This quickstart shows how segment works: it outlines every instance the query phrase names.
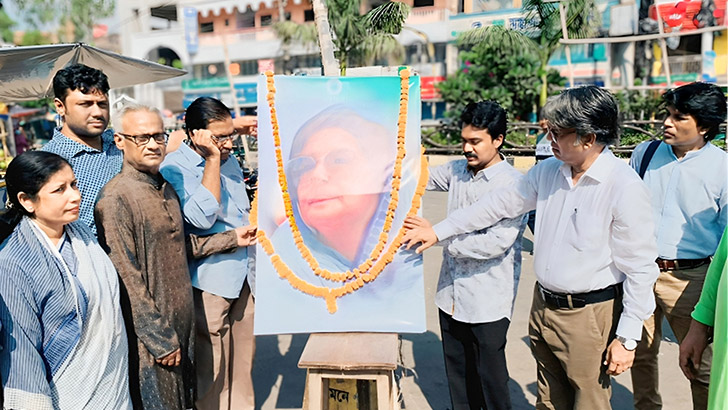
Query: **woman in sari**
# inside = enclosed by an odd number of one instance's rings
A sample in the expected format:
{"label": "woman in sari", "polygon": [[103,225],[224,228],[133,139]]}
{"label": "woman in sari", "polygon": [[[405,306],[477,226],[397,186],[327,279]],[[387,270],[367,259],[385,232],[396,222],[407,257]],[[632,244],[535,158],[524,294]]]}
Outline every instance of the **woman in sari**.
{"label": "woman in sari", "polygon": [[82,224],[74,223],[79,216],[80,195],[74,174],[68,162],[59,156],[48,152],[32,151],[21,154],[10,163],[6,174],[8,209],[2,216],[0,226],[0,319],[2,326],[0,333],[0,377],[3,387],[5,409],[131,409],[128,386],[128,351],[126,334],[119,305],[119,289],[117,275],[112,264],[89,230]]}

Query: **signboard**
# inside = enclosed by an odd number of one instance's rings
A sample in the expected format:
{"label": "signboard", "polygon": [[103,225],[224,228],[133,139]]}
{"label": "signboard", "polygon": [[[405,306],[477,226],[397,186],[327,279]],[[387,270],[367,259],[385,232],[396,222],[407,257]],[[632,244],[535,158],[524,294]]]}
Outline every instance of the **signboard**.
{"label": "signboard", "polygon": [[187,50],[189,54],[197,54],[199,45],[198,32],[198,16],[197,9],[193,7],[184,7],[183,9],[185,40]]}
{"label": "signboard", "polygon": [[[185,109],[196,99],[203,96],[209,96],[220,100],[230,107],[234,106],[227,79],[221,78],[214,78],[212,79],[198,79],[184,80],[182,87],[184,92],[183,105]],[[235,97],[240,106],[252,106],[256,104],[257,100],[257,83],[235,83]]]}
{"label": "signboard", "polygon": [[726,0],[713,0],[706,2],[700,0],[682,1],[671,1],[657,0],[655,5],[650,6],[649,14],[651,18],[657,19],[657,12],[662,17],[666,32],[692,30],[708,26],[717,26],[725,24]]}
{"label": "signboard", "polygon": [[422,76],[421,79],[421,100],[432,100],[440,98],[440,94],[435,85],[445,80],[445,76]]}

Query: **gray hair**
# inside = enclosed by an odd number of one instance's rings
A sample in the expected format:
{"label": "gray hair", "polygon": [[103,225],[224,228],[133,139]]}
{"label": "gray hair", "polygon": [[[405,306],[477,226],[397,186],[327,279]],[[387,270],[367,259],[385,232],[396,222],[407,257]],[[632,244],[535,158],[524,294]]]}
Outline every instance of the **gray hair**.
{"label": "gray hair", "polygon": [[615,144],[619,141],[620,130],[618,104],[610,92],[593,85],[589,85],[565,90],[559,95],[549,98],[543,108],[542,115],[551,124],[561,129],[575,128],[578,144],[582,137],[592,134],[596,135],[596,143],[607,146]]}
{"label": "gray hair", "polygon": [[123,106],[115,111],[112,116],[112,124],[114,131],[119,132],[124,132],[123,127],[123,120],[126,115],[134,112],[138,112],[142,111],[152,113],[158,115],[161,121],[163,121],[160,111],[156,108],[146,105],[141,104],[134,102],[126,102]]}

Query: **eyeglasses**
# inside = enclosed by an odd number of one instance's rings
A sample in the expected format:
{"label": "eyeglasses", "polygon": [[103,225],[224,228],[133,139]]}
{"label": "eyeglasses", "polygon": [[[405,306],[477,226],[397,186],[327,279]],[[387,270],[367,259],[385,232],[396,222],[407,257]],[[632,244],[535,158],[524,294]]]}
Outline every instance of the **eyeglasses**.
{"label": "eyeglasses", "polygon": [[576,132],[575,130],[562,129],[553,127],[548,127],[547,129],[551,139],[553,142],[558,143],[558,139]]}
{"label": "eyeglasses", "polygon": [[228,142],[229,141],[233,141],[239,137],[239,134],[236,132],[234,132],[228,135],[217,136],[213,135],[211,137],[214,142],[218,144],[223,144]]}
{"label": "eyeglasses", "polygon": [[134,141],[136,145],[140,146],[145,145],[152,139],[158,144],[162,145],[166,145],[169,136],[165,133],[146,134],[134,135],[130,135],[116,132],[120,135],[126,138]]}
{"label": "eyeglasses", "polygon": [[350,166],[356,159],[356,154],[352,151],[344,149],[331,152],[322,159],[318,160],[308,156],[303,156],[291,158],[286,166],[286,171],[294,178],[299,177],[314,169],[319,162],[321,161],[328,172],[334,174],[340,172]]}

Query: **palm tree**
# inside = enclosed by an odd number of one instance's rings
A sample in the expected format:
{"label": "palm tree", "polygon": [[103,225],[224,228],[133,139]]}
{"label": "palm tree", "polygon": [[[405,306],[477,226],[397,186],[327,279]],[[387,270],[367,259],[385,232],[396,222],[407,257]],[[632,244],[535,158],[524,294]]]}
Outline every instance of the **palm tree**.
{"label": "palm tree", "polygon": [[[522,31],[509,30],[499,26],[489,26],[472,29],[463,33],[458,40],[461,45],[469,45],[481,43],[489,44],[504,49],[513,54],[530,53],[538,56],[540,63],[539,73],[541,81],[539,97],[539,108],[544,105],[548,96],[547,65],[550,58],[559,46],[559,41],[562,37],[562,30],[558,3],[550,2],[543,0],[524,0],[522,8],[526,22],[527,28]],[[562,0],[566,7],[566,27],[569,38],[584,38],[593,36],[599,24],[599,16],[596,9],[594,0]]]}
{"label": "palm tree", "polygon": [[[313,0],[315,18],[325,75],[345,75],[348,66],[370,64],[376,59],[387,57],[400,59],[404,56],[403,48],[393,36],[400,33],[410,9],[408,5],[400,2],[387,2],[362,15],[359,10],[360,4],[359,0]],[[297,23],[282,22],[277,24],[276,32],[284,45],[294,42],[306,43],[311,40],[303,35],[304,31],[299,31],[290,26]],[[334,59],[338,59],[338,69],[333,69]]]}

